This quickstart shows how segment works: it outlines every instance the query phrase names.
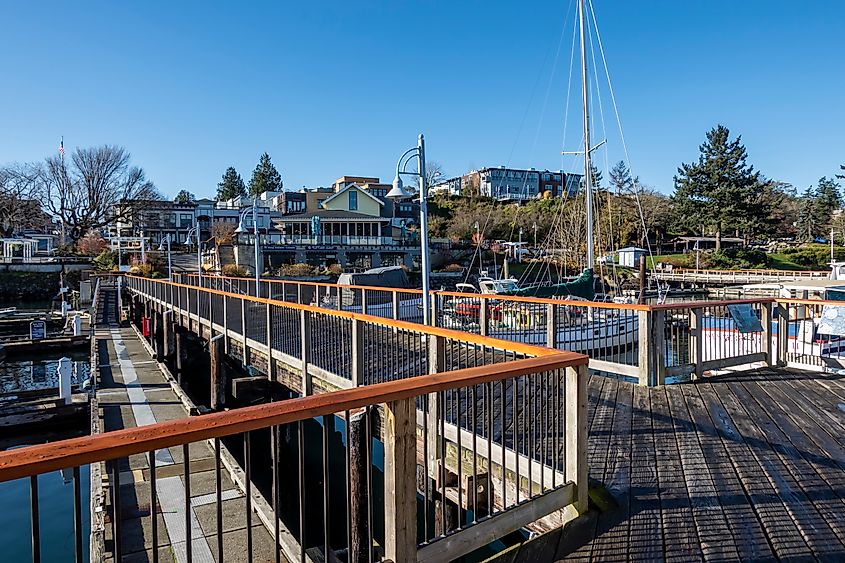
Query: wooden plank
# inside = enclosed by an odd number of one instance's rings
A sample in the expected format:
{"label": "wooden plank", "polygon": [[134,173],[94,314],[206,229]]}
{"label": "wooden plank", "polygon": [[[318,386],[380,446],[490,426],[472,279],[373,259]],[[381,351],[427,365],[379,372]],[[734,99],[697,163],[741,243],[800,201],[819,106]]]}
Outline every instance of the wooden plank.
{"label": "wooden plank", "polygon": [[456,559],[494,541],[571,503],[574,497],[574,485],[568,484],[561,488],[553,490],[526,503],[522,503],[507,511],[481,521],[463,530],[445,537],[419,549],[417,555],[417,563],[445,563]]}
{"label": "wooden plank", "polygon": [[[801,451],[812,447],[812,440],[807,437],[788,415],[784,416],[789,408],[783,408],[788,402],[776,403],[776,407],[766,409],[765,404],[771,405],[763,389],[752,386],[746,388],[748,393],[743,404],[756,420],[766,420],[765,411],[770,414],[772,423],[758,423],[758,427],[787,470],[797,486],[804,493],[805,516],[799,524],[799,528],[807,528],[805,534],[811,547],[821,556],[829,556],[845,553],[842,539],[845,535],[845,520],[841,517],[845,510],[845,505],[824,479],[804,457]],[[796,439],[800,440],[797,448],[791,441]],[[841,469],[834,473],[841,474]]]}
{"label": "wooden plank", "polygon": [[699,393],[699,385],[684,385],[680,387],[692,418],[701,448],[702,455],[710,471],[717,498],[721,504],[739,555],[742,560],[772,559],[773,554],[749,499],[746,495],[742,483],[734,471],[729,455],[722,442],[713,420]]}
{"label": "wooden plank", "polygon": [[661,561],[664,557],[663,534],[657,475],[657,461],[655,454],[650,398],[650,390],[641,386],[634,386],[631,449],[630,516],[628,531],[628,555],[630,561]]}
{"label": "wooden plank", "polygon": [[613,559],[627,560],[628,540],[628,522],[630,505],[630,485],[631,461],[630,456],[634,385],[626,383],[619,383],[616,402],[612,437],[609,444],[603,480],[604,486],[617,502],[617,506],[612,510],[598,514],[596,537],[593,545],[592,558],[602,561]]}
{"label": "wooden plank", "polygon": [[812,552],[789,507],[795,504],[795,492],[787,486],[778,486],[778,483],[786,483],[782,477],[783,468],[773,456],[767,443],[758,430],[752,419],[743,407],[743,401],[734,394],[732,384],[726,383],[717,385],[703,384],[700,389],[702,398],[713,408],[724,410],[712,418],[719,421],[719,430],[735,470],[741,480],[777,558],[782,559],[797,559],[813,557]]}
{"label": "wooden plank", "polygon": [[690,561],[702,560],[702,552],[696,528],[692,525],[693,517],[689,496],[674,432],[674,422],[668,405],[665,386],[652,389],[650,393],[654,436],[655,455],[657,462],[657,476],[660,486],[659,493],[666,558]]}
{"label": "wooden plank", "polygon": [[694,522],[698,535],[702,552],[705,559],[738,560],[738,552],[717,494],[709,468],[700,446],[695,427],[680,386],[667,386],[665,390],[673,419],[675,432],[683,474],[688,489]]}

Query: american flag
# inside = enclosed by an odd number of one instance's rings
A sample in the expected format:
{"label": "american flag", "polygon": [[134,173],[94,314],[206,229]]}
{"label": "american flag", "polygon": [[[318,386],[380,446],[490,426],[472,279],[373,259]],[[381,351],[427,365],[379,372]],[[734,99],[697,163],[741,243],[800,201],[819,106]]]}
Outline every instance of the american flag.
{"label": "american flag", "polygon": [[63,144],[63,137],[60,141],[59,150],[60,155],[64,158],[65,152]]}

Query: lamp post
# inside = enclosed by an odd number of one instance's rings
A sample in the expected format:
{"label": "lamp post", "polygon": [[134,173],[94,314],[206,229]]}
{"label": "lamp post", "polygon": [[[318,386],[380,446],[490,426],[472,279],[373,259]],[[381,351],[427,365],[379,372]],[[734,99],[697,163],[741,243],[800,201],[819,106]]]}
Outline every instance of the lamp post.
{"label": "lamp post", "polygon": [[202,280],[202,262],[201,249],[200,230],[199,223],[196,223],[188,232],[186,236],[186,244],[190,244],[193,235],[195,237],[197,249],[198,284],[201,288]]}
{"label": "lamp post", "polygon": [[252,212],[253,230],[254,237],[255,279],[255,294],[257,298],[259,295],[260,272],[259,259],[260,252],[259,247],[259,237],[257,217],[257,196],[253,198],[252,207],[241,211],[239,219],[239,226],[234,232],[237,234],[243,234],[248,233],[248,229],[245,227],[244,222],[245,215],[250,211]]}
{"label": "lamp post", "polygon": [[[168,266],[168,281],[172,281],[172,267],[171,244],[171,240],[169,232],[166,236],[166,247]],[[161,252],[165,250],[165,240],[163,239],[158,247],[158,251]]]}
{"label": "lamp post", "polygon": [[521,264],[521,260],[522,252],[521,253],[522,244],[523,228],[519,227],[519,243],[517,249],[517,262]]}
{"label": "lamp post", "polygon": [[[408,199],[413,196],[404,189],[401,175],[418,176],[420,183],[420,220],[421,242],[422,294],[423,320],[425,325],[431,325],[430,288],[430,265],[427,202],[427,191],[425,165],[425,151],[424,136],[420,133],[417,147],[409,149],[401,156],[397,163],[397,169],[392,189],[388,193],[386,197],[392,200],[399,200]],[[418,165],[417,172],[410,172],[405,169],[408,163],[416,155]]]}

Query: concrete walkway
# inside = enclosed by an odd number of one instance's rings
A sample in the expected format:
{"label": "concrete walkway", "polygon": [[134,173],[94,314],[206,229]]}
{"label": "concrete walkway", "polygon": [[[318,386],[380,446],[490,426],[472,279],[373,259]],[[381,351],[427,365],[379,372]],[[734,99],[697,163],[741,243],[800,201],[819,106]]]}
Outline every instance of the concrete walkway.
{"label": "concrete walkway", "polygon": [[[97,392],[104,431],[128,428],[187,417],[188,412],[133,329],[103,324],[94,332],[99,348],[100,388]],[[120,538],[123,561],[144,562],[153,560],[151,517],[149,456],[137,455],[120,461]],[[156,498],[158,561],[186,562],[185,497],[185,482],[182,447],[156,451]],[[204,442],[189,445],[190,471],[192,556],[194,561],[208,562],[217,561],[217,527],[215,489],[215,462],[213,449]],[[222,468],[222,531],[224,561],[247,561],[245,495],[230,478],[226,469]],[[257,516],[253,514],[253,561],[274,561],[273,539]],[[107,546],[112,545],[111,524],[106,526]]]}

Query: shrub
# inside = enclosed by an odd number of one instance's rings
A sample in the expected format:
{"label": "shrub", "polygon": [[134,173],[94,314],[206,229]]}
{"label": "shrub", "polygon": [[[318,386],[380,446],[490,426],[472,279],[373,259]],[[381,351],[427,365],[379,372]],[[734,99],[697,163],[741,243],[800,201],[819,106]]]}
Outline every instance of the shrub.
{"label": "shrub", "polygon": [[103,250],[93,259],[93,263],[97,271],[102,272],[110,272],[117,269],[117,253],[113,251]]}
{"label": "shrub", "polygon": [[765,252],[756,249],[742,248],[728,248],[706,254],[707,267],[718,269],[744,269],[765,268],[768,264],[768,258]]}
{"label": "shrub", "polygon": [[247,277],[248,275],[246,269],[241,266],[234,264],[227,264],[222,267],[221,272],[223,276],[230,277]]}
{"label": "shrub", "polygon": [[315,268],[310,265],[302,263],[298,263],[294,264],[288,264],[282,265],[279,269],[279,275],[284,276],[290,276],[294,277],[299,276],[311,276],[315,274]]}

